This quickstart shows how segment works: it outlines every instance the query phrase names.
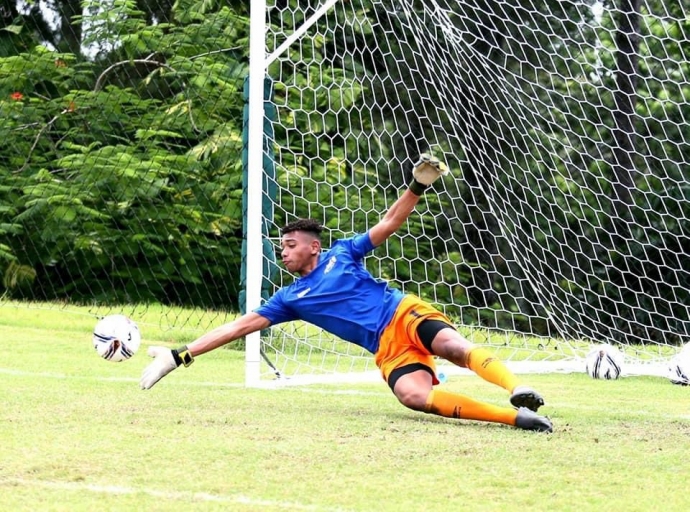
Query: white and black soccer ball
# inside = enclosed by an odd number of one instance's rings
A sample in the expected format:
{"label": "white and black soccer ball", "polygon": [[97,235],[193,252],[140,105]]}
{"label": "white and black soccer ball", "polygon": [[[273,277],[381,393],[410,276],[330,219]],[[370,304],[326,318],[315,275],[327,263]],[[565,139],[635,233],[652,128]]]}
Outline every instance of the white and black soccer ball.
{"label": "white and black soccer ball", "polygon": [[132,357],[138,351],[141,341],[141,337],[139,329],[136,323],[125,315],[109,315],[98,321],[94,329],[93,338],[93,345],[99,356],[107,360],[114,362],[118,362],[126,360]]}
{"label": "white and black soccer ball", "polygon": [[601,344],[592,348],[586,357],[586,370],[590,377],[595,379],[614,380],[619,378],[622,375],[624,355],[616,348],[609,344]]}
{"label": "white and black soccer ball", "polygon": [[669,379],[674,384],[686,386],[690,385],[690,343],[685,345],[681,351],[672,359],[669,368]]}

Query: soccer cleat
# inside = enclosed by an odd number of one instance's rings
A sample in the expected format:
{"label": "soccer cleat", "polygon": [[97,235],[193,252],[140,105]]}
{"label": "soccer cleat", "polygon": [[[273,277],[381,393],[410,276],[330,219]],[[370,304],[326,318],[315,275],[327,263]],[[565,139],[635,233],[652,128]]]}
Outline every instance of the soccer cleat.
{"label": "soccer cleat", "polygon": [[518,409],[515,425],[515,427],[526,430],[551,433],[553,430],[552,422],[547,418],[539,415],[524,406]]}
{"label": "soccer cleat", "polygon": [[533,389],[526,386],[517,386],[514,390],[510,398],[511,403],[515,408],[525,407],[535,412],[542,406],[544,405],[544,401],[540,394],[533,390]]}

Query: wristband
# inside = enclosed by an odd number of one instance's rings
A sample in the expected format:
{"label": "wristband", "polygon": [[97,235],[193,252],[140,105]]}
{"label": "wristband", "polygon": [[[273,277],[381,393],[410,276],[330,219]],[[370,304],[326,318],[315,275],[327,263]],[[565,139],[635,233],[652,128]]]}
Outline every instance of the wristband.
{"label": "wristband", "polygon": [[416,180],[417,179],[413,179],[412,183],[410,184],[409,189],[412,193],[418,196],[419,196],[423,195],[426,190],[429,186],[430,185],[424,185]]}
{"label": "wristband", "polygon": [[186,367],[190,366],[193,363],[194,359],[192,355],[188,349],[186,345],[177,349],[172,350],[172,354],[175,362],[177,366],[183,365]]}

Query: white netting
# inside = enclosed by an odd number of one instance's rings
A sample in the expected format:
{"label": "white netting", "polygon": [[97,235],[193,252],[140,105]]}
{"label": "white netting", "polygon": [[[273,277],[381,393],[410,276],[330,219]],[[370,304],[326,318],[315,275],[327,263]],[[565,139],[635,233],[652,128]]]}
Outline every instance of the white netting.
{"label": "white netting", "polygon": [[[424,199],[405,227],[366,261],[372,272],[408,292],[422,296],[453,317],[473,341],[492,345],[508,361],[532,361],[525,369],[540,371],[540,361],[558,361],[556,369],[575,370],[591,342],[617,343],[626,354],[628,373],[659,374],[670,356],[688,338],[690,181],[690,68],[687,49],[690,45],[690,12],[680,3],[640,2],[638,13],[599,2],[391,1],[340,1],[310,25],[312,15],[322,3],[277,1],[268,5],[266,54],[273,57],[266,70],[273,81],[274,135],[268,147],[275,165],[274,213],[269,230],[274,237],[283,223],[299,217],[314,217],[328,226],[327,242],[372,226],[403,189],[417,154],[430,150],[447,161],[453,174]],[[300,326],[274,328],[261,341],[266,354],[285,375],[374,371],[372,358],[316,329]],[[267,291],[290,282],[292,277],[270,264]],[[306,22],[309,28],[279,55],[273,53]]]}

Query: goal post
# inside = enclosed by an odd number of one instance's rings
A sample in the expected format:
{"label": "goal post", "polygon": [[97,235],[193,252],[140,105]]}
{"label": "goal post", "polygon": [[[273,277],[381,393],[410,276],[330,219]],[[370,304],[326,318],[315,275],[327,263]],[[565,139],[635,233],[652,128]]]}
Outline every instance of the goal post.
{"label": "goal post", "polygon": [[[243,265],[246,278],[246,310],[251,311],[260,305],[263,282],[263,246],[262,239],[264,235],[263,218],[263,182],[264,178],[263,159],[264,133],[264,93],[265,59],[264,52],[265,42],[264,37],[266,26],[265,18],[266,0],[257,0],[252,3],[250,22],[250,56],[248,86],[248,113],[246,117],[247,142],[246,181],[246,211],[244,218],[246,249]],[[253,386],[259,382],[261,372],[260,367],[261,358],[260,333],[254,333],[246,336],[245,361],[246,365],[245,380],[246,385]]]}
{"label": "goal post", "polygon": [[[690,217],[689,134],[684,127],[690,115],[690,70],[680,49],[688,40],[686,12],[654,1],[638,12],[600,3],[431,2],[367,0],[308,2],[265,1],[263,11],[253,4],[250,79],[249,168],[248,197],[254,199],[247,230],[247,310],[259,305],[262,282],[274,290],[293,280],[282,268],[270,276],[262,274],[261,236],[277,245],[281,225],[299,217],[314,217],[326,226],[324,244],[372,227],[404,188],[418,153],[430,151],[447,161],[453,172],[425,196],[404,227],[365,261],[372,273],[406,292],[417,294],[449,315],[471,341],[491,346],[517,372],[584,371],[583,357],[594,343],[612,343],[625,353],[627,374],[665,375],[668,361],[690,336],[690,253],[686,223]],[[266,381],[307,382],[379,378],[370,355],[311,326],[299,322],[275,327],[247,342],[248,385]],[[273,82],[273,139],[267,141],[274,155],[276,197],[267,233],[260,231],[262,138],[264,74]],[[445,374],[457,371],[441,363]]]}

